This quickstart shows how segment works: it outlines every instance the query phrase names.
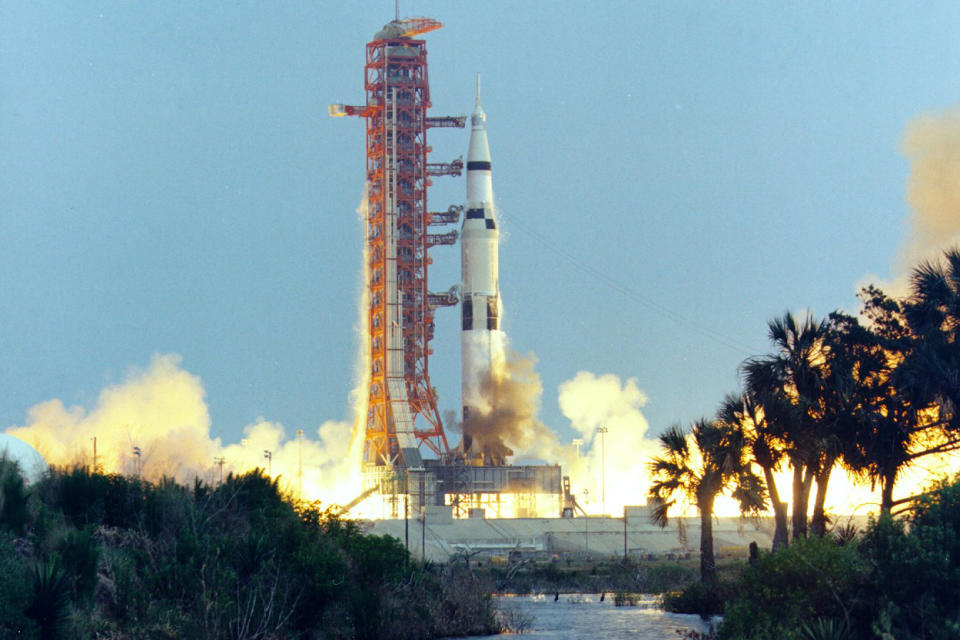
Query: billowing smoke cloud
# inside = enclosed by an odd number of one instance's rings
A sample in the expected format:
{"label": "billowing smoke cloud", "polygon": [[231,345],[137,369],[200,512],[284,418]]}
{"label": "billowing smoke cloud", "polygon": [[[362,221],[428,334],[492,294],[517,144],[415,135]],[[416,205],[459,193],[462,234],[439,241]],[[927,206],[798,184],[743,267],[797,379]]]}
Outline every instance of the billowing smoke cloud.
{"label": "billowing smoke cloud", "polygon": [[[59,399],[48,400],[29,409],[25,425],[8,428],[6,432],[33,445],[50,464],[94,466],[94,439],[96,439],[96,467],[107,473],[135,474],[138,463],[133,449],[138,446],[143,477],[151,481],[166,476],[190,483],[195,476],[215,483],[221,476],[260,468],[281,479],[281,486],[294,497],[342,505],[359,495],[361,488],[361,459],[368,398],[369,370],[368,298],[365,284],[369,278],[367,257],[364,252],[356,328],[359,346],[355,366],[355,386],[349,399],[353,414],[351,421],[326,421],[313,430],[304,429],[302,436],[280,424],[261,419],[245,427],[243,442],[224,446],[219,438],[211,437],[211,422],[201,378],[181,369],[181,358],[176,354],[155,355],[145,370],[132,370],[125,382],[103,389],[93,409],[76,406],[67,409]],[[367,199],[366,190],[356,211],[362,228],[366,228]]]}
{"label": "billowing smoke cloud", "polygon": [[29,408],[26,425],[7,429],[8,433],[33,445],[49,463],[60,465],[80,464],[92,466],[95,437],[97,450],[97,467],[113,472],[132,472],[135,467],[133,447],[140,446],[144,473],[150,477],[170,476],[180,478],[199,472],[206,473],[220,448],[219,440],[210,438],[210,416],[204,400],[204,390],[199,378],[180,368],[180,358],[175,355],[154,356],[147,370],[132,371],[126,382],[102,389],[95,407],[89,410],[82,407],[66,408],[60,400],[53,399]]}
{"label": "billowing smoke cloud", "polygon": [[[155,480],[167,475],[185,483],[197,476],[213,483],[219,480],[220,468],[216,461],[222,457],[224,474],[262,468],[282,478],[281,485],[295,497],[300,491],[302,477],[303,499],[342,503],[357,495],[358,485],[352,484],[351,423],[328,421],[300,438],[277,423],[260,420],[244,429],[245,438],[241,443],[225,446],[210,434],[211,421],[200,378],[182,369],[179,355],[155,355],[146,369],[132,371],[124,382],[103,389],[93,408],[67,407],[58,399],[42,402],[28,410],[26,424],[9,428],[6,432],[31,444],[52,464],[64,466],[78,465],[93,466],[94,437],[97,449],[97,467],[104,472],[133,475],[136,471],[135,446],[140,448],[142,473],[145,479]],[[265,459],[265,451],[271,451],[272,460]]]}
{"label": "billowing smoke cloud", "polygon": [[464,435],[474,442],[474,450],[481,451],[487,459],[502,465],[508,456],[536,455],[552,448],[556,436],[538,419],[543,386],[535,369],[536,359],[533,354],[524,355],[509,351],[501,371],[487,372],[481,376],[480,393],[490,408],[487,412],[476,411],[467,416],[461,427]]}
{"label": "billowing smoke cloud", "polygon": [[909,294],[909,275],[916,265],[926,260],[937,260],[945,249],[960,244],[960,107],[955,107],[939,114],[917,116],[907,124],[901,144],[901,150],[911,163],[906,190],[906,199],[910,209],[907,220],[907,234],[894,261],[892,281],[885,281],[874,275],[867,276],[858,283],[858,288],[874,282],[891,295],[902,296]]}
{"label": "billowing smoke cloud", "polygon": [[[573,428],[582,436],[583,443],[578,454],[575,447],[566,444],[557,451],[564,467],[569,473],[576,497],[589,513],[599,513],[605,508],[606,513],[614,515],[622,513],[622,506],[644,504],[649,483],[646,467],[649,460],[656,453],[657,441],[647,436],[649,425],[641,410],[647,401],[647,396],[638,386],[634,377],[623,381],[614,374],[599,375],[581,370],[574,378],[561,384],[559,388],[559,407]],[[608,431],[601,435],[598,431],[602,426]]]}
{"label": "billowing smoke cloud", "polygon": [[911,208],[909,219],[910,234],[901,251],[900,266],[902,270],[908,270],[921,260],[935,257],[945,249],[960,242],[960,107],[955,107],[941,114],[919,116],[908,124],[902,143],[903,152],[912,164],[907,186],[907,200]]}

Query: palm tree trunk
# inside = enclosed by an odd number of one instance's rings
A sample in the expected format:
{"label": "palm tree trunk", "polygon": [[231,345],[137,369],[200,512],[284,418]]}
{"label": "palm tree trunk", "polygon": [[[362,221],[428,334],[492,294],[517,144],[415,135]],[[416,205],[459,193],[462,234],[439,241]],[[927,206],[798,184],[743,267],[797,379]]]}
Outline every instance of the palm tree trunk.
{"label": "palm tree trunk", "polygon": [[809,503],[809,498],[814,475],[812,469],[798,461],[794,465],[794,483],[793,492],[794,500],[792,518],[792,534],[793,540],[806,539],[807,535],[807,514]]}
{"label": "palm tree trunk", "polygon": [[787,548],[789,543],[787,521],[787,506],[780,499],[774,476],[772,467],[763,466],[763,470],[768,492],[770,497],[774,514],[774,523],[775,525],[772,550],[775,551]]}
{"label": "palm tree trunk", "polygon": [[698,500],[698,508],[700,512],[700,579],[702,583],[716,583],[716,568],[714,554],[712,530],[712,514],[715,495],[703,497]]}
{"label": "palm tree trunk", "polygon": [[889,474],[885,473],[881,478],[881,513],[890,514],[893,504],[893,491],[896,473],[895,472]]}
{"label": "palm tree trunk", "polygon": [[814,507],[811,523],[811,533],[819,537],[823,537],[826,532],[826,527],[827,521],[825,513],[825,503],[828,483],[836,457],[834,456],[827,456],[822,471],[816,477],[817,491],[816,491]]}
{"label": "palm tree trunk", "polygon": [[806,536],[800,532],[805,532],[805,511],[800,509],[800,504],[802,500],[803,468],[802,464],[798,461],[793,461],[792,512],[792,534],[793,540],[797,540]]}

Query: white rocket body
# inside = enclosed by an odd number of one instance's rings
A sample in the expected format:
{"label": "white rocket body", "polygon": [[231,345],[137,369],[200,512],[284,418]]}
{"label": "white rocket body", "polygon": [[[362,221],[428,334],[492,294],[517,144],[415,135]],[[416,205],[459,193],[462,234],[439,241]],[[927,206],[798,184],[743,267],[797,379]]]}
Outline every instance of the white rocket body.
{"label": "white rocket body", "polygon": [[[503,375],[505,366],[505,337],[501,327],[502,306],[499,289],[498,258],[499,232],[494,206],[490,155],[485,126],[486,116],[481,106],[478,81],[476,105],[471,117],[471,131],[467,161],[467,198],[460,240],[461,246],[462,296],[461,306],[462,324],[461,344],[462,352],[462,383],[461,393],[464,422],[476,412],[482,415],[492,411],[491,399],[484,392],[489,380]],[[465,433],[462,445],[465,453],[476,452],[470,437]]]}

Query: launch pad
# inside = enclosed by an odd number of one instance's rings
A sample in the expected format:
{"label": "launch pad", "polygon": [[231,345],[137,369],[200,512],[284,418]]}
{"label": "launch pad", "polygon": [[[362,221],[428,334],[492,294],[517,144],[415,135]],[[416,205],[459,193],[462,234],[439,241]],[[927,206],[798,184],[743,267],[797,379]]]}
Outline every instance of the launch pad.
{"label": "launch pad", "polygon": [[419,516],[441,506],[450,508],[452,517],[458,519],[473,517],[507,518],[526,517],[559,517],[564,507],[562,473],[559,465],[528,465],[472,466],[459,463],[447,464],[435,459],[426,459],[420,467],[391,469],[384,467],[365,473],[364,479],[368,494],[379,496],[381,512],[378,516],[387,519]]}
{"label": "launch pad", "polygon": [[[366,121],[366,209],[364,213],[364,252],[368,377],[363,456],[363,493],[348,507],[367,501],[379,501],[382,518],[398,518],[435,509],[448,509],[454,517],[557,517],[569,501],[559,465],[508,466],[503,453],[511,451],[494,435],[473,437],[467,422],[492,413],[496,405],[482,394],[488,379],[505,371],[505,337],[501,328],[498,265],[499,236],[493,199],[491,164],[478,88],[467,161],[467,197],[464,205],[455,204],[440,212],[429,212],[426,195],[434,176],[460,176],[465,168],[461,158],[446,163],[429,162],[428,128],[465,128],[466,116],[427,116],[431,104],[425,41],[415,37],[443,27],[433,18],[398,18],[385,25],[367,45],[364,72],[365,106],[330,105],[330,116],[358,116]],[[434,310],[459,305],[461,309],[463,439],[455,449],[449,446],[438,409],[436,389],[430,383],[428,363],[435,330]],[[428,291],[429,249],[457,243],[461,244],[462,282],[442,294]],[[458,224],[464,213],[462,229],[429,234],[431,227]],[[424,446],[438,458],[422,458],[421,450]]]}

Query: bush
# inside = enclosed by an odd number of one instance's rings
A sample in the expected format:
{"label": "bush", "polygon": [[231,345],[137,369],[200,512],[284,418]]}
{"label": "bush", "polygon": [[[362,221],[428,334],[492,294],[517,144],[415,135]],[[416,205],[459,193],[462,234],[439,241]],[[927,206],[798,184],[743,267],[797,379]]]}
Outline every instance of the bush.
{"label": "bush", "polygon": [[29,603],[29,592],[23,586],[30,584],[31,576],[22,558],[13,545],[10,534],[0,532],[0,638],[9,638],[32,637],[36,629],[34,623],[26,616],[25,611]]}
{"label": "bush", "polygon": [[855,544],[839,545],[829,538],[815,538],[796,542],[789,548],[773,553],[762,553],[756,565],[746,569],[739,584],[737,597],[727,605],[719,635],[720,639],[798,639],[802,623],[822,617],[847,621],[864,601],[866,587],[869,581],[869,564],[859,555]]}
{"label": "bush", "polygon": [[68,575],[62,569],[56,560],[49,562],[42,562],[36,565],[34,572],[31,596],[25,614],[37,624],[40,640],[56,640],[67,637],[71,619],[70,597],[71,589]]}
{"label": "bush", "polygon": [[4,457],[0,457],[0,528],[4,528],[19,536],[24,535],[30,518],[28,503],[29,495],[25,485],[23,477],[16,462],[8,460]]}
{"label": "bush", "polygon": [[757,565],[746,570],[738,584],[739,595],[727,603],[718,638],[734,640],[825,640],[835,638],[868,639],[895,637],[899,640],[945,640],[960,637],[960,482],[942,483],[930,494],[918,501],[908,518],[898,521],[887,515],[871,523],[860,537],[839,542],[826,538],[799,542],[785,550],[761,555]]}
{"label": "bush", "polygon": [[694,582],[681,591],[668,592],[663,595],[663,606],[665,610],[675,613],[696,614],[705,617],[709,617],[723,613],[725,602],[733,598],[734,585],[727,582],[706,583]]}

